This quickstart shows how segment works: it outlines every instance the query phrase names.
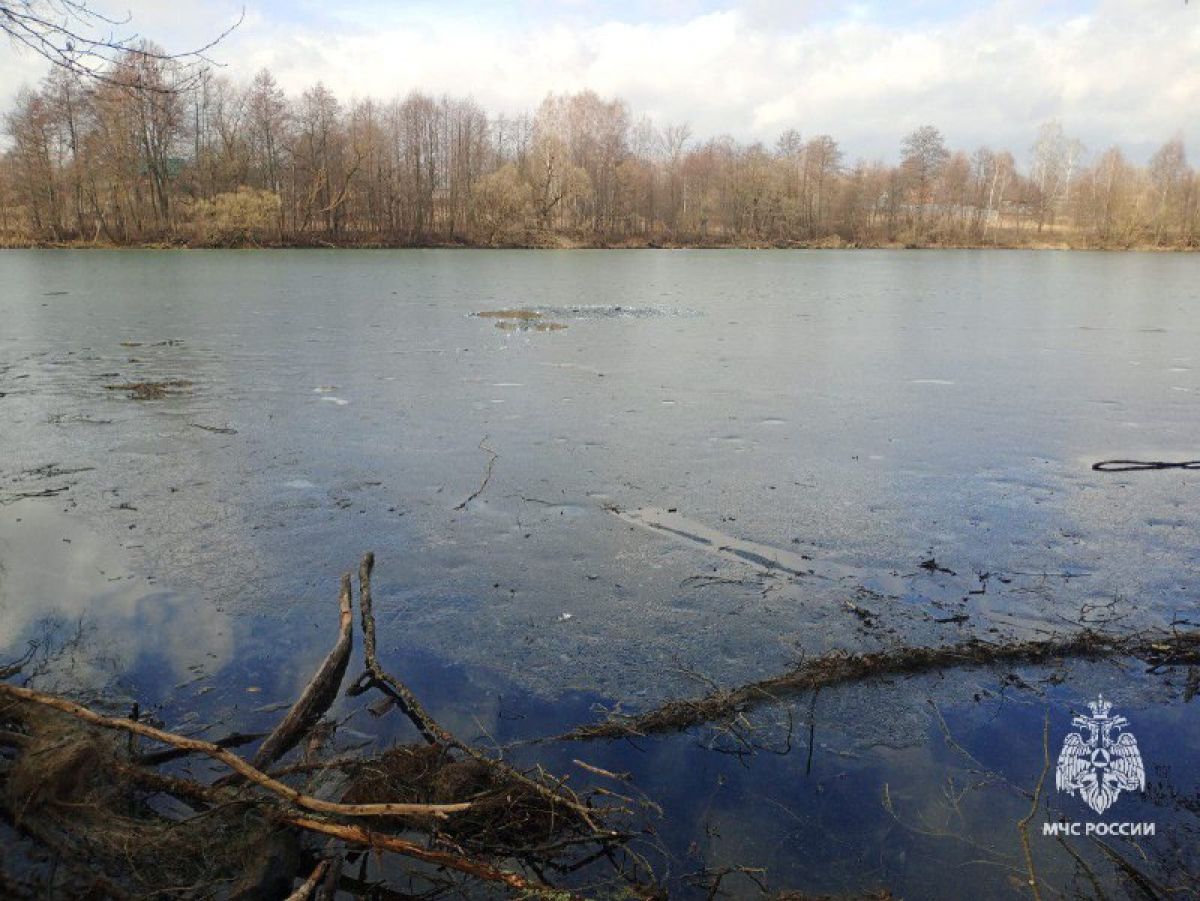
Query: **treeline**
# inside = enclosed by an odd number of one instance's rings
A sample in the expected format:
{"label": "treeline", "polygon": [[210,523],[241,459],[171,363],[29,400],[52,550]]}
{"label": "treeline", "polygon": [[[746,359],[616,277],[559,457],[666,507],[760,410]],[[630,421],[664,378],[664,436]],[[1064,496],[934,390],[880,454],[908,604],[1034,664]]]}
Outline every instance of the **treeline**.
{"label": "treeline", "polygon": [[592,92],[547,97],[532,116],[493,116],[472,100],[412,93],[402,99],[340,101],[320,83],[295,98],[286,96],[266,70],[244,85],[211,75],[182,83],[172,61],[131,53],[102,80],[85,81],[57,70],[37,90],[24,90],[3,120],[9,146],[0,158],[0,243],[183,243],[207,246],[282,245],[402,246],[439,244],[504,245],[951,245],[1200,246],[1200,176],[1189,166],[1181,139],[1169,140],[1145,166],[1133,165],[1116,146],[1092,157],[1055,122],[1043,126],[1032,145],[1028,170],[1020,171],[1012,154],[983,147],[970,153],[948,149],[938,129],[928,125],[903,138],[900,165],[848,160],[833,137],[787,131],[771,146],[723,137],[695,139],[687,125],[636,119],[623,101],[602,99]]}

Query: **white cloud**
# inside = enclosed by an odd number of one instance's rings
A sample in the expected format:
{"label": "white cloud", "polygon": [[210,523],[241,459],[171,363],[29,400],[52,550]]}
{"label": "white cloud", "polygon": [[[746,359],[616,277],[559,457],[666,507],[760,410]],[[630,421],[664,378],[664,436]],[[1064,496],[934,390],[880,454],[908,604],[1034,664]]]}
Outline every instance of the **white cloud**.
{"label": "white cloud", "polygon": [[[725,8],[683,1],[649,19],[621,5],[574,3],[557,6],[530,0],[517,5],[528,17],[468,14],[430,5],[378,15],[362,4],[342,4],[335,18],[301,5],[257,9],[219,52],[234,77],[249,77],[257,67],[269,66],[288,90],[297,92],[321,78],[341,96],[400,96],[412,89],[472,95],[491,109],[510,113],[534,108],[546,92],[589,88],[627,99],[636,112],[671,121],[690,121],[697,136],[722,133],[769,142],[784,128],[834,134],[851,155],[894,157],[902,134],[923,123],[937,123],[953,146],[970,149],[984,142],[1024,155],[1040,122],[1057,116],[1094,151],[1114,141],[1140,159],[1179,130],[1200,155],[1200,6],[1111,0],[1082,6],[1003,0],[970,6],[969,11],[935,14],[939,4],[882,5],[786,4],[756,0]],[[228,7],[183,0],[169,5],[144,3],[133,10],[146,34],[161,24],[164,41],[179,47],[210,33]],[[15,92],[12,52],[0,49],[0,103],[7,104]],[[42,69],[26,58],[19,65],[33,79]]]}

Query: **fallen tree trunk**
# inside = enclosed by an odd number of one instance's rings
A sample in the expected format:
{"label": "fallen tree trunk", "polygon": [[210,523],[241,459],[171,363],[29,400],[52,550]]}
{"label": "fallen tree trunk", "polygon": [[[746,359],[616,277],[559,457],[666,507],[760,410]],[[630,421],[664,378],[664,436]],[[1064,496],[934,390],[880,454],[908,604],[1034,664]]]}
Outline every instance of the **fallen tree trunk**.
{"label": "fallen tree trunk", "polygon": [[940,647],[909,648],[862,654],[835,651],[812,659],[785,673],[739,687],[719,690],[699,698],[674,700],[642,714],[579,727],[557,738],[564,740],[604,739],[680,731],[697,725],[727,719],[743,711],[795,694],[876,677],[911,675],[943,669],[1000,664],[1039,664],[1060,659],[1083,659],[1121,656],[1138,658],[1157,665],[1200,662],[1200,631],[1119,638],[1086,630],[1069,636],[997,645],[977,639]]}

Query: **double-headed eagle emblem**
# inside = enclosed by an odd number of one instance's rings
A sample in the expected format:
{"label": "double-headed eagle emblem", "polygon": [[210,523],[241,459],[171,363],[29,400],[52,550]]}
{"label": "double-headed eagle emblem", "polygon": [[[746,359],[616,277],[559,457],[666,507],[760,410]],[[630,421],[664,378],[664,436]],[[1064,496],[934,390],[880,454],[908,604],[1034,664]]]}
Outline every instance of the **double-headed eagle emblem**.
{"label": "double-headed eagle emblem", "polygon": [[1123,716],[1109,716],[1113,706],[1100,695],[1096,701],[1088,702],[1091,716],[1076,716],[1071,723],[1081,730],[1066,735],[1057,763],[1056,784],[1058,790],[1073,795],[1078,791],[1083,801],[1100,815],[1116,801],[1121,791],[1145,790],[1145,770],[1136,739],[1132,733],[1124,730],[1129,721]]}

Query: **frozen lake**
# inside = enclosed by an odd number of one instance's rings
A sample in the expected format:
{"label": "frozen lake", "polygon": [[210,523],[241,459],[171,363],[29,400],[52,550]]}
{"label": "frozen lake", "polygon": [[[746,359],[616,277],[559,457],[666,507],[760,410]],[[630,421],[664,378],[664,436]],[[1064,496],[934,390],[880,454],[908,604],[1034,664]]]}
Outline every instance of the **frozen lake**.
{"label": "frozen lake", "polygon": [[[1185,255],[1024,252],[476,251],[10,252],[0,255],[0,662],[35,640],[71,651],[41,682],[111,700],[137,697],[166,721],[247,730],[272,720],[271,704],[294,697],[331,639],[337,577],[374,549],[381,652],[449,725],[502,742],[550,734],[604,715],[763,678],[816,654],[964,641],[1038,638],[1092,624],[1124,632],[1198,618],[1200,475],[1188,472],[1094,473],[1102,458],[1197,459],[1200,447],[1200,257]],[[757,752],[730,753],[729,735],[700,728],[680,737],[512,752],[567,767],[574,756],[633,773],[638,787],[663,806],[659,853],[679,892],[705,893],[682,876],[724,866],[767,867],[771,888],[843,893],[888,887],[899,897],[957,898],[967,877],[980,898],[1022,897],[1024,868],[1015,827],[1042,766],[1042,716],[1049,715],[1052,755],[1081,705],[1103,690],[1135,724],[1156,792],[1122,801],[1129,819],[1160,822],[1137,865],[1166,886],[1180,853],[1197,869],[1196,805],[1200,735],[1188,675],[1106,663],[973,671],[843,687],[759,710]],[[1035,845],[1047,882],[1070,893],[1081,866],[1053,838]],[[1124,876],[1101,851],[1079,846],[1117,895]],[[754,883],[732,879],[722,890],[752,896]],[[121,385],[163,383],[142,399]]]}

